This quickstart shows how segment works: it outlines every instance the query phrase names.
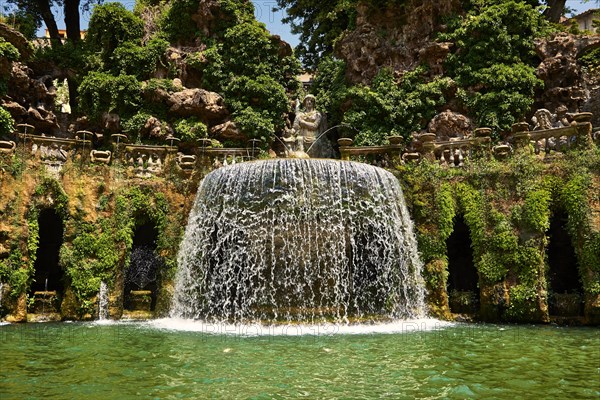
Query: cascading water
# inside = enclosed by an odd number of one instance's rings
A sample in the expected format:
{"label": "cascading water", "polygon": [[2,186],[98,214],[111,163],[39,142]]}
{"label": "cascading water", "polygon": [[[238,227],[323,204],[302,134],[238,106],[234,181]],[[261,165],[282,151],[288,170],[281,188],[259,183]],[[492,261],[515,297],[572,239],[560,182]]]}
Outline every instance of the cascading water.
{"label": "cascading water", "polygon": [[109,317],[108,305],[109,303],[108,288],[105,282],[101,281],[98,296],[98,320],[107,320]]}
{"label": "cascading water", "polygon": [[2,305],[4,290],[4,285],[1,281],[0,283],[0,312],[1,314],[3,310]]}
{"label": "cascading water", "polygon": [[413,226],[397,179],[389,172],[366,164],[331,160],[302,160],[278,159],[239,164],[219,169],[206,176],[200,186],[179,253],[174,303],[171,315],[175,317],[234,322],[265,321],[294,321],[305,322],[369,320],[422,317],[424,313],[424,288]]}

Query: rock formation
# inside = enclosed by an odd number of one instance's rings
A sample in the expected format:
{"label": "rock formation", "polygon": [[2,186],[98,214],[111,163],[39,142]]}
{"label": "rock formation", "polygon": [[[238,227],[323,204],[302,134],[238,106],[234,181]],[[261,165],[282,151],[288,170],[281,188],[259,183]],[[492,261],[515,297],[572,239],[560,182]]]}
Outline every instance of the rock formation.
{"label": "rock formation", "polygon": [[474,127],[470,119],[464,115],[448,110],[446,110],[436,116],[428,123],[427,131],[436,134],[436,139],[442,141],[453,139],[462,139],[470,135]]}
{"label": "rock formation", "polygon": [[558,33],[547,38],[536,40],[535,45],[535,50],[541,61],[536,71],[537,76],[544,81],[544,90],[541,94],[536,104],[537,108],[544,108],[555,111],[560,105],[566,106],[569,112],[588,111],[594,113],[593,125],[598,126],[600,122],[600,77],[596,74],[591,74],[584,71],[577,59],[590,50],[600,47],[600,36],[580,36],[563,33]]}
{"label": "rock formation", "polygon": [[167,100],[167,103],[170,107],[169,112],[183,117],[194,116],[198,116],[204,120],[212,121],[222,119],[228,115],[228,111],[224,104],[223,98],[219,94],[202,89],[196,88],[191,89],[187,89],[171,94]]}
{"label": "rock formation", "polygon": [[361,2],[357,8],[356,28],[340,39],[335,48],[336,55],[347,62],[347,77],[351,82],[368,84],[382,67],[390,67],[395,70],[402,71],[412,70],[422,62],[429,64],[434,73],[440,72],[441,62],[449,51],[451,44],[435,42],[435,33],[442,29],[441,18],[460,11],[460,2],[456,0],[444,0],[436,2],[419,2],[415,0],[410,0],[405,4],[387,7],[381,10],[376,10],[366,2]]}

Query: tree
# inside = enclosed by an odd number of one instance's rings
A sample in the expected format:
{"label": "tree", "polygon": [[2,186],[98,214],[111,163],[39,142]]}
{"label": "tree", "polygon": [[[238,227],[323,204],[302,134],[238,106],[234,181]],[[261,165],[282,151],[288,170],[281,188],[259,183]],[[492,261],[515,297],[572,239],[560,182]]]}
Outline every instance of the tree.
{"label": "tree", "polygon": [[290,24],[292,32],[300,35],[300,43],[295,49],[306,68],[314,69],[325,54],[332,54],[334,41],[347,29],[353,24],[356,14],[357,0],[340,0],[323,2],[318,0],[277,0],[278,7],[287,11],[288,16],[281,21]]}
{"label": "tree", "polygon": [[545,18],[551,22],[558,23],[565,10],[566,0],[548,0],[546,2],[547,8],[545,9],[543,14]]}
{"label": "tree", "polygon": [[41,19],[37,18],[31,14],[27,13],[22,10],[12,10],[6,6],[5,9],[0,11],[0,21],[7,24],[21,33],[29,40],[33,40],[36,36],[37,31],[41,25]]}
{"label": "tree", "polygon": [[83,4],[80,0],[7,0],[8,3],[13,4],[21,11],[32,16],[37,21],[44,21],[52,42],[52,47],[60,46],[62,43],[55,17],[52,11],[52,7],[56,5],[63,8],[64,13],[67,36],[75,45],[80,41],[80,7],[85,11],[94,5],[102,2],[102,0],[84,0]]}

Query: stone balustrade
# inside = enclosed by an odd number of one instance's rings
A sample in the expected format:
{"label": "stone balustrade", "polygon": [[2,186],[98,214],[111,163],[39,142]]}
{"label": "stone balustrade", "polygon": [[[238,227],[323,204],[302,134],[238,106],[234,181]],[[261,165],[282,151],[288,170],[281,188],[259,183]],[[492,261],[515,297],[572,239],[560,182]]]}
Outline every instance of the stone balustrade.
{"label": "stone balustrade", "polygon": [[525,130],[512,133],[511,141],[514,145],[517,151],[531,151],[531,148],[537,155],[544,151],[547,155],[551,152],[564,152],[570,149],[584,149],[593,146],[592,127],[591,122],[580,122],[573,125],[565,127],[532,131]]}
{"label": "stone balustrade", "polygon": [[418,162],[424,159],[435,162],[447,167],[461,167],[467,158],[486,157],[493,157],[499,160],[505,160],[517,151],[531,151],[537,154],[555,152],[564,152],[570,149],[584,149],[592,146],[600,141],[600,130],[591,128],[591,113],[580,113],[574,115],[572,125],[563,127],[530,131],[528,123],[524,122],[514,124],[511,132],[506,141],[492,146],[491,129],[487,128],[479,128],[474,131],[471,137],[457,140],[437,141],[434,133],[417,134],[411,144],[406,147],[396,140],[394,144],[379,146],[352,146],[353,141],[349,138],[338,139],[339,148],[342,159],[347,160],[363,157],[362,162],[367,155],[373,158],[394,156],[404,163]]}
{"label": "stone balustrade", "polygon": [[[199,139],[196,146],[182,145],[177,137],[167,136],[165,145],[152,145],[130,144],[127,136],[122,134],[111,134],[112,151],[95,149],[94,145],[102,136],[89,131],[78,131],[75,139],[58,138],[34,134],[34,126],[19,124],[15,133],[15,140],[0,141],[0,154],[14,154],[21,146],[43,162],[51,171],[58,172],[69,159],[75,158],[82,162],[109,165],[116,161],[127,167],[138,177],[146,178],[163,173],[166,165],[173,163],[183,174],[189,174],[199,168],[214,168],[255,159],[260,152],[260,142],[252,139],[245,148],[224,148],[212,147],[213,143],[210,139]],[[342,160],[351,159],[385,167],[394,164],[420,162],[423,158],[447,167],[462,167],[466,159],[480,157],[494,157],[502,161],[518,151],[530,151],[539,154],[587,148],[600,141],[600,130],[592,129],[590,113],[574,114],[570,126],[530,131],[528,122],[515,123],[505,142],[492,146],[491,128],[478,128],[467,138],[438,141],[434,133],[415,134],[413,141],[407,145],[403,144],[403,138],[399,136],[388,137],[390,144],[378,146],[353,146],[353,140],[349,138],[337,139]]]}
{"label": "stone balustrade", "polygon": [[378,156],[385,155],[393,157],[400,157],[404,147],[402,144],[394,144],[379,146],[352,146],[352,139],[342,138],[338,140],[339,148],[342,160],[350,160],[350,159],[362,156],[371,156],[375,155]]}
{"label": "stone balustrade", "polygon": [[490,155],[491,137],[479,137],[477,138],[473,138],[451,141],[434,142],[432,147],[430,146],[423,146],[433,153],[433,157],[426,153],[424,157],[435,158],[441,165],[451,167],[462,167],[465,159],[476,157],[478,154],[483,155]]}

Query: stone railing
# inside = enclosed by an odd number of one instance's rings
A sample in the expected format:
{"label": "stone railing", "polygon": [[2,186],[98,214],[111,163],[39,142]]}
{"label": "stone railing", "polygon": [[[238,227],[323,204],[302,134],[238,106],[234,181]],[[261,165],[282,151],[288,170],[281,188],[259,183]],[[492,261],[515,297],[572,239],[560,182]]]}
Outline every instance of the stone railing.
{"label": "stone railing", "polygon": [[214,148],[210,146],[214,143],[208,139],[200,139],[197,145],[179,145],[180,140],[174,137],[165,138],[166,145],[154,145],[130,144],[127,136],[123,134],[114,134],[110,136],[111,150],[96,149],[94,145],[103,137],[90,131],[78,131],[75,139],[61,138],[35,134],[35,129],[32,125],[20,124],[14,134],[14,140],[0,140],[0,154],[12,155],[19,149],[25,153],[29,153],[33,158],[41,161],[51,173],[59,173],[67,161],[74,161],[85,163],[111,165],[116,163],[130,171],[137,177],[146,178],[161,174],[166,170],[166,166],[171,164],[181,172],[185,174],[190,173],[199,168],[205,170],[255,159],[261,151],[259,140],[250,140],[247,148]]}
{"label": "stone railing", "polygon": [[436,141],[435,133],[424,133],[416,136],[414,140],[407,149],[396,136],[389,138],[390,144],[381,146],[352,146],[352,139],[344,138],[339,139],[341,158],[347,160],[370,156],[376,159],[381,157],[385,160],[392,158],[391,162],[418,162],[424,158],[432,161],[436,161],[445,166],[454,167],[462,166],[465,159],[480,155],[489,155],[491,148],[491,130],[487,128],[480,128],[474,133],[475,137],[466,139],[443,141]]}
{"label": "stone railing", "polygon": [[[564,152],[570,149],[583,149],[588,148],[594,145],[594,140],[592,134],[592,125],[588,120],[578,121],[576,120],[575,124],[567,127],[548,129],[529,131],[527,125],[523,123],[514,125],[512,135],[510,140],[514,145],[516,151],[531,151],[532,148],[535,154],[557,152]],[[587,113],[583,113],[587,118]],[[591,119],[591,113],[588,118]]]}
{"label": "stone railing", "polygon": [[[251,140],[246,148],[224,148],[212,147],[213,142],[209,139],[199,139],[196,145],[182,145],[179,139],[171,136],[165,138],[166,145],[145,145],[128,143],[128,136],[121,134],[111,134],[112,150],[98,150],[93,146],[102,136],[88,131],[78,131],[75,139],[57,138],[34,134],[34,126],[22,124],[17,126],[14,140],[0,141],[0,154],[14,154],[21,146],[43,162],[53,172],[59,172],[67,160],[109,165],[117,162],[131,171],[138,177],[145,178],[164,173],[166,165],[172,165],[186,175],[198,169],[206,170],[255,159],[260,151],[259,140]],[[586,148],[600,141],[600,131],[592,129],[590,112],[573,115],[573,125],[559,128],[529,131],[529,125],[524,122],[513,125],[512,132],[504,142],[492,147],[491,128],[477,128],[469,138],[442,141],[438,141],[434,133],[415,134],[413,141],[406,147],[401,136],[390,136],[388,145],[374,146],[353,146],[353,140],[349,138],[337,139],[342,160],[355,160],[385,167],[400,163],[418,162],[425,159],[447,167],[461,167],[467,159],[481,157],[494,157],[501,160],[511,156],[515,151],[529,151],[539,153],[563,152],[572,148]]]}
{"label": "stone railing", "polygon": [[377,159],[377,163],[381,164],[386,162],[388,158],[399,158],[404,148],[401,137],[393,136],[389,138],[390,144],[381,146],[352,146],[353,140],[348,138],[344,138],[338,139],[339,148],[342,160],[359,159],[364,162],[366,157],[371,157]]}
{"label": "stone railing", "polygon": [[14,152],[17,146],[23,145],[27,149],[29,149],[32,156],[39,159],[47,168],[52,173],[57,173],[61,171],[63,166],[67,161],[76,159],[83,163],[87,158],[88,151],[92,149],[92,142],[88,140],[59,138],[40,135],[35,135],[31,133],[17,133],[18,142],[15,146]]}
{"label": "stone railing", "polygon": [[574,124],[570,126],[541,130],[529,131],[529,126],[526,122],[514,124],[511,132],[506,141],[492,146],[491,129],[487,128],[479,128],[474,131],[471,137],[463,139],[443,141],[437,141],[435,133],[428,133],[416,134],[412,143],[406,147],[402,145],[400,140],[390,138],[390,145],[376,146],[352,146],[353,141],[349,138],[338,139],[339,148],[342,159],[347,160],[353,159],[378,165],[377,159],[388,159],[393,156],[396,162],[409,163],[427,159],[447,167],[462,167],[466,159],[481,157],[493,157],[499,160],[503,160],[509,157],[516,151],[531,151],[537,153],[563,152],[572,149],[584,149],[592,146],[600,141],[600,130],[591,128],[591,113],[580,113],[574,115]]}

